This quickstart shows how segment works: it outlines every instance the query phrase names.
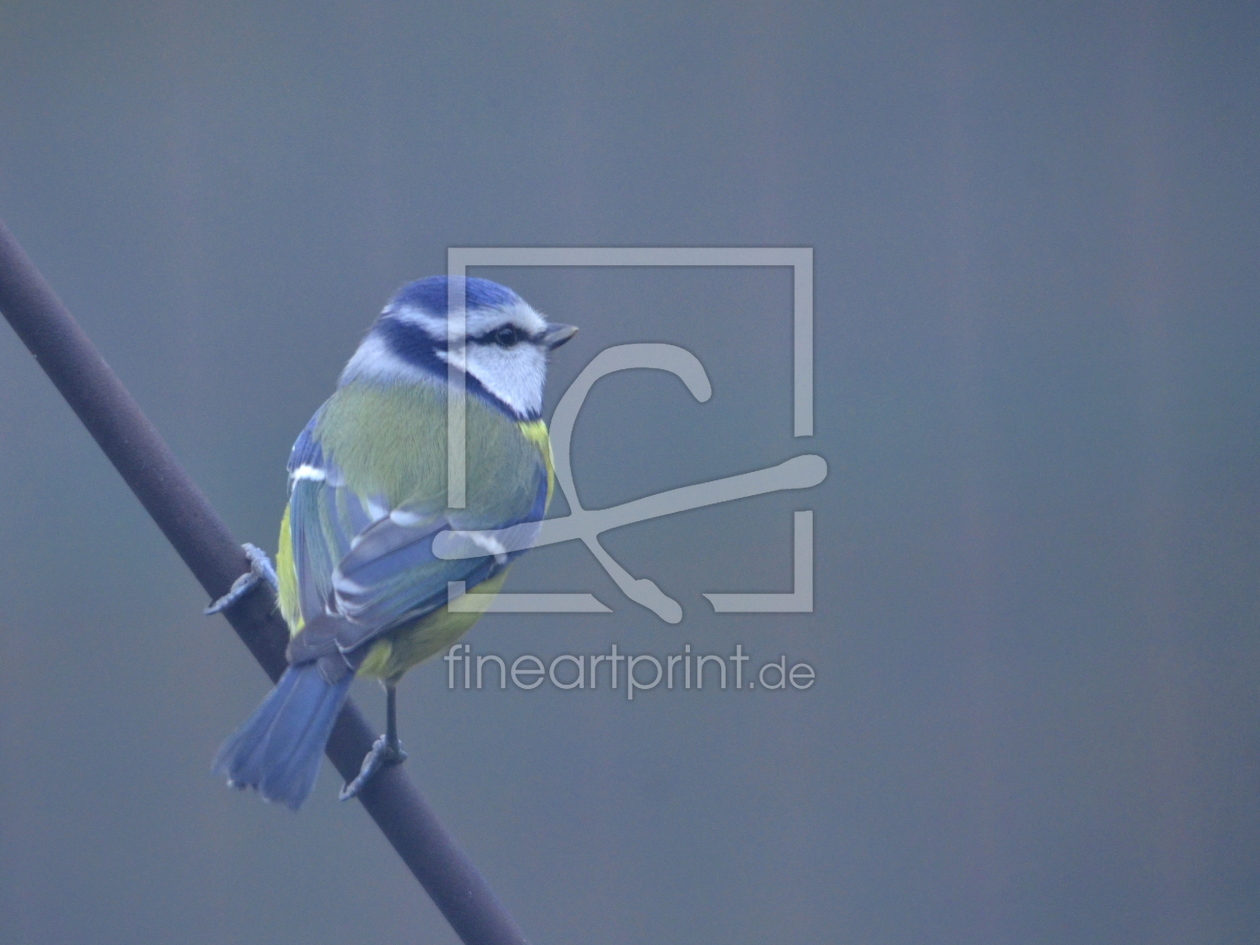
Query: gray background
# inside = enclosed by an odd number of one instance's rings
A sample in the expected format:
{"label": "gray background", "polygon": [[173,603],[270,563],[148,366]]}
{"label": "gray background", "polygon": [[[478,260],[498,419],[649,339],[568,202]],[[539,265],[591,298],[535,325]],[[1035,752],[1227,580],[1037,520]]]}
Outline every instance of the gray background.
{"label": "gray background", "polygon": [[[442,663],[416,669],[400,689],[409,769],[535,942],[1250,943],[1260,940],[1258,467],[1257,170],[1260,25],[1255,4],[741,4],[490,4],[0,3],[0,212],[238,535],[274,548],[288,448],[385,298],[403,281],[442,270],[447,245],[789,245],[816,249],[817,436],[791,438],[790,285],[786,270],[483,270],[583,332],[555,358],[548,407],[588,360],[609,343],[662,340],[689,347],[709,369],[715,396],[696,405],[676,379],[645,371],[600,382],[578,422],[572,459],[585,505],[596,507],[816,451],[831,464],[823,486],[624,528],[606,545],[633,574],[655,578],[687,611],[677,627],[626,601],[581,546],[540,550],[514,570],[509,590],[590,590],[614,608],[611,616],[489,617],[467,638],[479,654],[709,651],[809,661],[819,677],[809,692],[653,691],[630,703],[610,692],[448,692]],[[264,695],[265,679],[221,619],[202,619],[203,595],[8,329],[0,337],[0,936],[8,943],[454,941],[449,929],[360,810],[337,802],[330,770],[298,816],[227,790],[207,770],[216,747]],[[818,593],[812,616],[714,616],[701,592],[788,590],[791,510],[815,509]],[[363,684],[358,697],[379,720],[379,691]]]}

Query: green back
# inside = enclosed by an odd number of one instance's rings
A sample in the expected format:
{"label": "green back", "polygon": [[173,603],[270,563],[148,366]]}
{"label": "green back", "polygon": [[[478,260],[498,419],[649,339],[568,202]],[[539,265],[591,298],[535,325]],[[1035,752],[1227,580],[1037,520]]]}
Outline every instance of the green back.
{"label": "green back", "polygon": [[[314,433],[326,455],[341,468],[348,486],[359,495],[396,507],[441,510],[447,503],[447,392],[430,385],[380,385],[354,382],[339,389],[322,408]],[[451,516],[464,527],[487,528],[521,517],[533,507],[538,493],[540,475],[545,475],[538,447],[528,440],[513,420],[474,397],[466,397],[465,401],[466,433],[466,509]]]}

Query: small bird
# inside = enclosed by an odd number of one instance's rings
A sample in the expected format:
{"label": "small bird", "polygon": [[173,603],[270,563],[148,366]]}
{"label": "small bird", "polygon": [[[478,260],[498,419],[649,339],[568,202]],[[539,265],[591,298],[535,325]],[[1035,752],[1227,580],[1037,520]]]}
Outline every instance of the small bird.
{"label": "small bird", "polygon": [[[397,736],[395,686],[406,670],[456,642],[480,613],[448,610],[448,582],[461,581],[483,601],[499,590],[515,552],[485,538],[486,556],[447,561],[434,556],[433,539],[444,530],[487,531],[541,522],[554,488],[550,444],[541,411],[548,353],[576,334],[573,326],[550,323],[510,289],[485,279],[463,278],[464,336],[448,336],[448,295],[455,277],[435,276],[405,285],[384,308],[342,373],[335,393],[321,406],[295,442],[288,465],[289,501],[281,523],[276,572],[281,613],[289,626],[288,668],[252,717],[223,744],[212,765],[232,786],[256,788],[264,798],[298,809],[312,789],[330,732],[355,675],[380,679],[387,693],[387,730],[365,759],[360,775],[342,789],[342,800],[357,794],[379,768],[405,759]],[[464,382],[466,507],[447,508],[448,378],[451,365]]]}

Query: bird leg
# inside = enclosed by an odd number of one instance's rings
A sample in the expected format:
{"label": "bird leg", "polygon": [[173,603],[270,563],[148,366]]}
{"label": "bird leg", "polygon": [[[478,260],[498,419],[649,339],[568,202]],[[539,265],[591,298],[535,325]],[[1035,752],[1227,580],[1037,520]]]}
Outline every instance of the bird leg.
{"label": "bird leg", "polygon": [[250,570],[237,578],[228,592],[206,608],[203,613],[208,616],[218,613],[233,605],[261,583],[265,583],[275,592],[278,588],[278,581],[273,565],[264,551],[249,543],[245,543],[243,547],[250,562]]}
{"label": "bird leg", "polygon": [[408,756],[403,750],[397,735],[396,710],[396,689],[393,683],[385,683],[387,698],[386,711],[387,709],[386,733],[374,743],[372,749],[365,757],[358,775],[341,789],[339,799],[344,801],[357,796],[371,779],[381,768],[402,763]]}

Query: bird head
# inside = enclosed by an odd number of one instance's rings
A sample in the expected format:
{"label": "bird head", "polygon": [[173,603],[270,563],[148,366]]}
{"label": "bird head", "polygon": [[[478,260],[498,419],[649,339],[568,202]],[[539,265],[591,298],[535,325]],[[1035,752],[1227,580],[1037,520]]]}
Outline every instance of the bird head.
{"label": "bird head", "polygon": [[[537,419],[541,413],[548,352],[568,341],[578,330],[572,326],[550,323],[515,292],[487,279],[434,276],[407,284],[390,300],[342,374],[341,384],[359,380],[386,383],[426,383],[446,386],[451,366],[464,374],[466,388],[520,421]],[[463,331],[456,316],[463,311]]]}

